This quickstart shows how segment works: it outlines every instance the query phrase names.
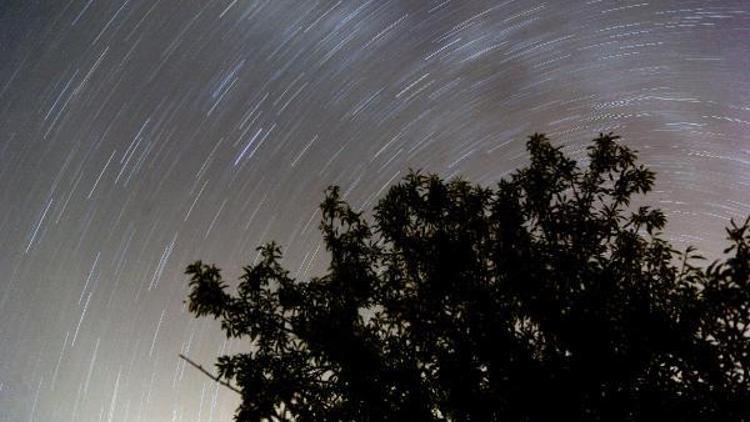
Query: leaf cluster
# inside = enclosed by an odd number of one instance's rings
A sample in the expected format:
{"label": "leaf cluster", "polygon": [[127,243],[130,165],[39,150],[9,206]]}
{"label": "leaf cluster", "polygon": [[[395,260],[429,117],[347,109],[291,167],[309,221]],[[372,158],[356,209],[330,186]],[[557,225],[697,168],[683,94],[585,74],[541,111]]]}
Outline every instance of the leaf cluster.
{"label": "leaf cluster", "polygon": [[750,420],[750,287],[750,221],[728,228],[728,258],[703,268],[693,247],[679,253],[661,235],[667,220],[661,210],[631,204],[632,199],[653,189],[654,173],[638,163],[636,152],[621,144],[613,134],[602,134],[588,147],[585,168],[537,133],[526,142],[531,162],[491,188],[414,172],[391,188],[375,208],[373,226],[341,199],[338,187],[329,188],[322,206],[321,230],[331,260],[327,273],[305,282],[293,280],[280,264],[281,250],[273,243],[260,248],[261,262],[246,267],[235,294],[229,294],[217,268],[198,262],[188,267],[190,282],[189,310],[196,315],[219,318],[226,335],[249,339],[248,353],[220,357],[217,365],[220,376],[235,383],[243,394],[235,420],[344,421],[558,421],[631,421],[654,420],[699,421]]}

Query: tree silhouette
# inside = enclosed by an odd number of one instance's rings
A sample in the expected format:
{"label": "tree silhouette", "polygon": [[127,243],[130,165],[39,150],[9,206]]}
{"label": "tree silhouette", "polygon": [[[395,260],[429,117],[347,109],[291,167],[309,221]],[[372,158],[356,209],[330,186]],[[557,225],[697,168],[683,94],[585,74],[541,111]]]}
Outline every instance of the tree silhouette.
{"label": "tree silhouette", "polygon": [[610,134],[599,136],[588,149],[585,168],[537,133],[526,142],[531,162],[490,190],[459,179],[445,181],[436,176],[412,172],[382,198],[375,208],[372,226],[341,199],[338,187],[329,188],[323,201],[321,229],[330,258],[328,272],[306,282],[294,281],[280,264],[281,250],[274,242],[260,247],[260,263],[246,266],[235,294],[228,294],[218,268],[197,262],[187,268],[190,279],[189,310],[197,316],[214,316],[228,336],[249,338],[247,352],[218,358],[216,378],[235,385],[242,398],[235,420],[344,421],[732,421],[750,420],[750,288],[750,222],[730,226],[727,259],[703,267],[693,247],[678,253],[660,234],[667,220],[661,210],[631,205],[631,197],[650,191],[655,174],[637,162],[637,155]]}

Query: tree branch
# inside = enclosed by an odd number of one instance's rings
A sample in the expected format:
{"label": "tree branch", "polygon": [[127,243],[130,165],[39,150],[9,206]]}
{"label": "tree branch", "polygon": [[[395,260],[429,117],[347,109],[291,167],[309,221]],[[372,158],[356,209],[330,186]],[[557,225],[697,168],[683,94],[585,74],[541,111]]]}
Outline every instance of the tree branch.
{"label": "tree branch", "polygon": [[181,358],[200,371],[215,381],[225,386],[236,393],[241,395],[241,391],[227,382],[220,379],[220,377],[214,375],[205,369],[200,365],[194,362],[182,354],[179,354],[180,359]]}

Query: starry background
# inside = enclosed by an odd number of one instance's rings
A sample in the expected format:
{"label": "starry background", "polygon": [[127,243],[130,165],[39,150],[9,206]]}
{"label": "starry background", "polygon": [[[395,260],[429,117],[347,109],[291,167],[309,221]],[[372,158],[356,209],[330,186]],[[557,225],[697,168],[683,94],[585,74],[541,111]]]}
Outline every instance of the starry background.
{"label": "starry background", "polygon": [[185,311],[185,266],[197,258],[218,264],[231,281],[256,257],[255,247],[276,238],[284,247],[286,265],[301,279],[324,270],[316,209],[325,186],[338,183],[353,206],[367,210],[410,167],[449,176],[460,174],[488,186],[525,162],[524,137],[542,131],[576,157],[598,132],[613,130],[641,153],[642,161],[658,172],[656,190],[648,200],[669,214],[668,236],[679,248],[694,243],[712,257],[721,251],[727,220],[750,215],[750,3],[745,0],[433,1],[380,0],[304,1],[268,0],[3,0],[0,4],[0,421],[229,421],[237,403],[235,395],[177,359],[180,351],[209,367],[218,354],[242,351],[244,343],[225,340],[213,320],[196,320]]}

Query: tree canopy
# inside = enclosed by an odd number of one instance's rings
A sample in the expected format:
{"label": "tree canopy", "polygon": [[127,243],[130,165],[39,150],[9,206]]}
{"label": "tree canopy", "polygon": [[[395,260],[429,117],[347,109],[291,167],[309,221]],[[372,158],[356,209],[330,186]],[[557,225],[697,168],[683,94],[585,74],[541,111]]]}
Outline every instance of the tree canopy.
{"label": "tree canopy", "polygon": [[275,242],[260,247],[260,262],[245,267],[235,292],[229,292],[218,268],[198,261],[186,268],[190,278],[189,309],[196,317],[211,316],[219,320],[228,337],[248,338],[247,352],[218,358],[217,377],[235,386],[242,396],[235,420],[344,421],[689,421],[750,420],[750,221],[730,225],[724,259],[704,266],[694,247],[678,252],[664,237],[665,215],[660,210],[630,202],[651,190],[656,175],[637,161],[637,154],[611,134],[601,134],[588,148],[582,166],[539,133],[528,139],[529,163],[489,189],[461,179],[447,180],[413,171],[381,197],[369,220],[342,200],[337,186],[327,189],[322,206],[321,232],[331,261],[325,274],[306,281],[294,280],[281,263],[281,250]]}

